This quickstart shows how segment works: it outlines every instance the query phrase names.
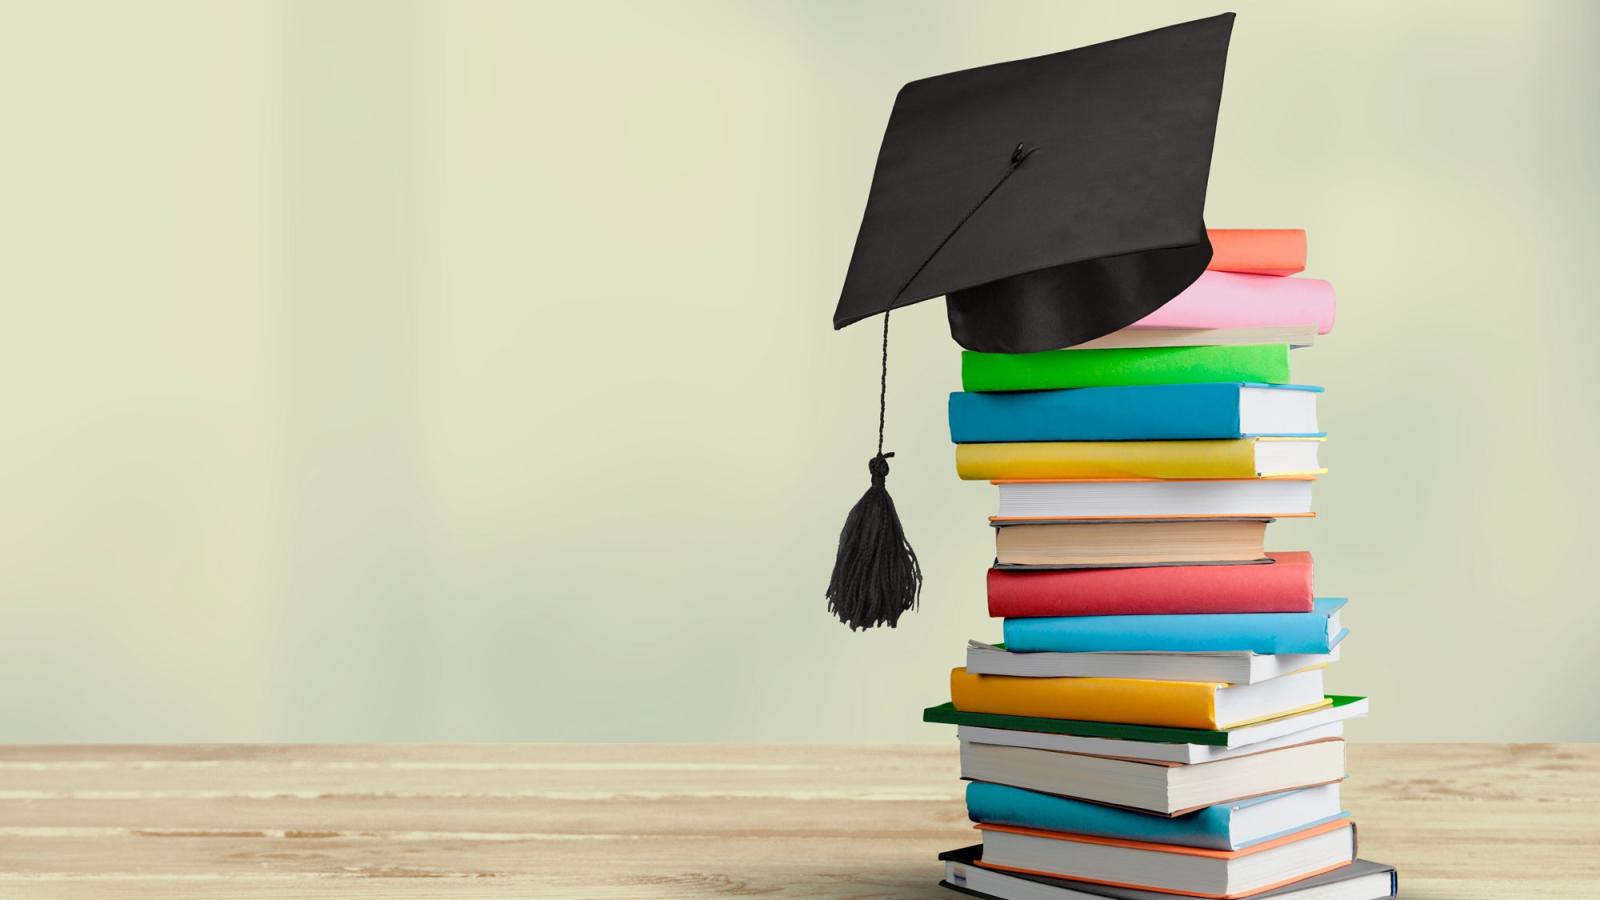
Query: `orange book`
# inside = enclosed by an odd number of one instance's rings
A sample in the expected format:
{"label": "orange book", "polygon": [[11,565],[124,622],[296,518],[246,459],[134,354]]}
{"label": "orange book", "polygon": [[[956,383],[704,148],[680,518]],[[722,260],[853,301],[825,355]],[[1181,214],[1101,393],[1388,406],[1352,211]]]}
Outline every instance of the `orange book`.
{"label": "orange book", "polygon": [[1355,826],[1346,819],[1320,824],[1239,850],[1228,851],[1049,831],[986,823],[976,826],[984,835],[983,858],[976,863],[985,868],[1068,879],[1112,886],[1219,900],[1248,897],[1351,864],[1356,856]]}
{"label": "orange book", "polygon": [[1262,275],[1287,276],[1302,272],[1306,266],[1307,250],[1306,232],[1302,229],[1208,229],[1208,236],[1213,248],[1213,257],[1208,266],[1210,270]]}

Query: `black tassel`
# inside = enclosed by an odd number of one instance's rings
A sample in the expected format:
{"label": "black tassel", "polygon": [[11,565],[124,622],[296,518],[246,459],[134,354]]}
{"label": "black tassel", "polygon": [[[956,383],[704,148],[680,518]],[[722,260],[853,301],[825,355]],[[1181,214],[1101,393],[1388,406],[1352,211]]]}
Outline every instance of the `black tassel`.
{"label": "black tassel", "polygon": [[835,564],[826,593],[830,611],[854,631],[885,625],[895,627],[901,614],[918,606],[922,577],[916,554],[907,540],[885,483],[889,468],[887,460],[895,454],[882,452],[886,404],[888,312],[884,318],[878,452],[869,462],[871,485],[858,502],[852,507],[841,530]]}
{"label": "black tassel", "polygon": [[[871,486],[849,513],[841,533],[834,568],[826,594],[830,610],[854,631],[882,625],[895,627],[901,614],[918,606],[922,578],[916,554],[906,538],[894,504],[886,490],[887,460],[895,454],[883,452],[886,404],[889,310],[884,311],[877,454],[869,462]],[[1011,152],[1007,166],[987,192],[955,225],[910,275],[895,296],[896,302],[957,232],[1038,148],[1019,141]]]}
{"label": "black tassel", "polygon": [[885,625],[895,627],[901,614],[917,607],[922,579],[917,556],[906,538],[885,482],[889,469],[887,459],[895,454],[882,452],[868,461],[872,484],[849,513],[841,531],[835,565],[826,594],[830,611],[853,630]]}

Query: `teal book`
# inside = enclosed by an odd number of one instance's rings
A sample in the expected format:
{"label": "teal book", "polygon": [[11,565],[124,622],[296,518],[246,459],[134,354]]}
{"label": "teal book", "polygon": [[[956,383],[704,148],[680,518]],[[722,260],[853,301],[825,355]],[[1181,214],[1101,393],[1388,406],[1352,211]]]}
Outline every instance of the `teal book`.
{"label": "teal book", "polygon": [[975,781],[967,783],[966,800],[969,817],[975,822],[1006,825],[1111,838],[1222,850],[1238,850],[1348,815],[1340,808],[1339,785],[1331,784],[1229,802],[1170,817],[1038,792],[1012,786]]}
{"label": "teal book", "polygon": [[1347,602],[1345,598],[1316,598],[1311,612],[1165,615],[1134,615],[1016,618],[1005,618],[1003,628],[1005,645],[1011,652],[1251,652],[1259,654],[1329,653],[1347,633],[1340,623],[1340,611]]}
{"label": "teal book", "polygon": [[1196,383],[1190,384],[1125,386],[1014,392],[956,392],[949,396],[948,415],[951,438],[954,443],[1224,439],[1264,436],[1287,437],[1321,437],[1317,422],[1317,397],[1322,388],[1310,386],[1233,383]]}
{"label": "teal book", "polygon": [[962,386],[965,391],[1024,391],[1090,387],[1229,382],[1236,383],[1289,384],[1289,344],[1244,345],[1076,350],[1067,349],[1023,354],[1011,354],[962,351]]}

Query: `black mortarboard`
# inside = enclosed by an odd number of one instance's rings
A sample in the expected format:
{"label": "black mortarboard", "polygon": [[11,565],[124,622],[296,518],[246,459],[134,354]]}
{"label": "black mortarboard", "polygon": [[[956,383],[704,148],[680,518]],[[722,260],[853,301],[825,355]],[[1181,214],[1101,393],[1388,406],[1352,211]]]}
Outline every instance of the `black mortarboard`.
{"label": "black mortarboard", "polygon": [[[953,338],[966,349],[1012,353],[1041,351],[1079,344],[1132,324],[1172,299],[1201,274],[1212,257],[1202,215],[1227,48],[1234,16],[1229,13],[1082,48],[927,78],[902,87],[893,107],[834,323],[836,329],[882,312],[887,356],[887,312],[944,294]],[[900,612],[915,606],[921,574],[882,485],[887,468],[880,407],[879,451],[870,464],[872,486],[847,519],[827,596],[835,613],[853,628],[895,623]]]}

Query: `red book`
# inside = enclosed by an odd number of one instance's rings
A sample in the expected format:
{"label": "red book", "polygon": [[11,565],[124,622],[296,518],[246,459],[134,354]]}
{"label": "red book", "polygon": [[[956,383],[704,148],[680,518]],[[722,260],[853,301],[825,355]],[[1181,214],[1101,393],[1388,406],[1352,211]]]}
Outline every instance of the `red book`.
{"label": "red book", "polygon": [[988,574],[989,613],[995,617],[1029,617],[1153,614],[1312,612],[1312,559],[1308,552],[1269,553],[1272,564],[1176,566],[1104,569],[1042,570],[1027,571],[991,569]]}

